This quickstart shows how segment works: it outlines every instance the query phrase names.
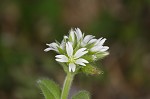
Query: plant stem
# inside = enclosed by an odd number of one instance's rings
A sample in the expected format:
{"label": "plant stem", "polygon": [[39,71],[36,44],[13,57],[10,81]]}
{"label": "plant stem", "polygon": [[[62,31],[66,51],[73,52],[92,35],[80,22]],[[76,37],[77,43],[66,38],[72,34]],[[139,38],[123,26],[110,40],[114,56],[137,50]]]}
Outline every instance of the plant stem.
{"label": "plant stem", "polygon": [[61,95],[61,99],[67,99],[68,97],[69,91],[74,77],[74,76],[75,75],[70,72],[68,72],[64,82],[63,89]]}

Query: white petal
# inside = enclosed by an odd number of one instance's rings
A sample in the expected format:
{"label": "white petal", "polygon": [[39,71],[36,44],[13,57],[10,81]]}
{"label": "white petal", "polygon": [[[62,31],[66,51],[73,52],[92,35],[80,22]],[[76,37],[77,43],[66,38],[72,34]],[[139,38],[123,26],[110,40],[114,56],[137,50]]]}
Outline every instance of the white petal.
{"label": "white petal", "polygon": [[60,45],[60,48],[64,50],[65,48],[65,44],[64,40],[63,40]]}
{"label": "white petal", "polygon": [[64,39],[68,39],[68,37],[66,36],[64,36]]}
{"label": "white petal", "polygon": [[51,48],[47,48],[43,51],[47,52],[53,49]]}
{"label": "white petal", "polygon": [[85,38],[83,40],[84,43],[87,43],[88,42],[96,36],[90,35],[89,35],[85,36]]}
{"label": "white petal", "polygon": [[[79,65],[86,66],[86,64],[82,63],[78,63]],[[77,64],[77,63],[76,62],[76,64]]]}
{"label": "white petal", "polygon": [[94,43],[98,40],[96,39],[91,39],[88,43],[89,44]]}
{"label": "white petal", "polygon": [[72,72],[70,71],[75,72],[76,66],[74,63],[69,63],[69,72]]}
{"label": "white petal", "polygon": [[86,48],[82,48],[80,49],[75,53],[74,57],[77,58],[81,57],[82,56],[87,53],[89,52],[84,50],[86,50]]}
{"label": "white petal", "polygon": [[46,44],[46,45],[50,47],[57,48],[58,46],[58,44],[53,42],[54,43]]}
{"label": "white petal", "polygon": [[102,52],[106,51],[110,48],[108,46],[104,46],[99,50]]}
{"label": "white petal", "polygon": [[102,46],[95,46],[89,50],[92,52],[100,51],[103,47],[104,46]]}
{"label": "white petal", "polygon": [[50,47],[43,50],[46,52],[47,52],[51,50],[58,52],[58,49],[50,48]]}
{"label": "white petal", "polygon": [[65,35],[64,37],[63,35],[63,39],[61,43],[64,42],[66,42],[68,38],[69,37]]}
{"label": "white petal", "polygon": [[70,32],[69,36],[70,36],[73,42],[74,42],[75,36],[73,29],[71,29]]}
{"label": "white petal", "polygon": [[68,62],[68,58],[64,55],[56,55],[55,57],[57,58],[55,60],[59,62]]}
{"label": "white petal", "polygon": [[61,59],[54,59],[59,62],[65,62]]}
{"label": "white petal", "polygon": [[102,37],[100,38],[96,41],[95,45],[99,45],[99,44],[102,39]]}
{"label": "white petal", "polygon": [[55,57],[58,59],[60,59],[64,62],[68,62],[68,57],[67,57],[64,55],[56,55]]}
{"label": "white petal", "polygon": [[81,47],[85,47],[87,44],[83,42],[81,42]]}
{"label": "white petal", "polygon": [[102,46],[106,40],[106,38],[105,38],[101,40],[100,41],[98,44],[100,46]]}
{"label": "white petal", "polygon": [[73,54],[73,48],[70,42],[69,42],[67,43],[66,44],[66,48],[67,54],[68,56],[72,56]]}
{"label": "white petal", "polygon": [[80,58],[76,60],[75,63],[80,65],[87,66],[83,63],[90,63],[88,61],[82,58]]}
{"label": "white petal", "polygon": [[[52,48],[50,49],[58,52],[58,48],[56,47],[59,47],[58,44],[53,42],[54,43],[46,44],[46,45],[50,47],[48,48]],[[47,50],[48,50],[48,49],[47,48]]]}
{"label": "white petal", "polygon": [[104,55],[105,56],[109,55],[109,52],[104,52],[103,56]]}
{"label": "white petal", "polygon": [[79,28],[75,28],[75,33],[77,37],[77,41],[79,41],[83,36],[81,30]]}
{"label": "white petal", "polygon": [[[84,47],[89,43],[89,41],[91,41],[95,36],[89,35],[87,35],[87,37],[86,35],[81,43],[81,46]],[[90,42],[90,43],[91,43],[92,42]]]}

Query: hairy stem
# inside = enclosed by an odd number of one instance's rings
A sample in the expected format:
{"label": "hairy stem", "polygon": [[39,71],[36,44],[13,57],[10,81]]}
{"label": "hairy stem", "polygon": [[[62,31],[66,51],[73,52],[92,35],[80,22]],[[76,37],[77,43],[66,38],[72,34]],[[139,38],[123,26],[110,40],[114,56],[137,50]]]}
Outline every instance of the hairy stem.
{"label": "hairy stem", "polygon": [[68,72],[64,82],[63,89],[61,95],[61,99],[67,99],[68,97],[69,91],[74,77],[74,76],[75,75],[70,72]]}

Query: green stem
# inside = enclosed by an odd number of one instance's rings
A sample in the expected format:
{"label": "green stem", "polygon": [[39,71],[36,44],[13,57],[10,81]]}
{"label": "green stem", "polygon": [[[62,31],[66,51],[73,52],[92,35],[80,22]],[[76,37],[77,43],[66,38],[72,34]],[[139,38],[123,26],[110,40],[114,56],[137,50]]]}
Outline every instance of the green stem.
{"label": "green stem", "polygon": [[68,72],[64,82],[63,88],[61,96],[61,99],[67,99],[71,85],[74,77],[74,74],[73,74],[69,72]]}

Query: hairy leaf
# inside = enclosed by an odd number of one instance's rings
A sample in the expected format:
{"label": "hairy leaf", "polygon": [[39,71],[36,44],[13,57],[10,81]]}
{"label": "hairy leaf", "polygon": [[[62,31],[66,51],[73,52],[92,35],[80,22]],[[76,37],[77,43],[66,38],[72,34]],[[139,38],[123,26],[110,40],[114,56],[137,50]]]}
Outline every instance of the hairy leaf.
{"label": "hairy leaf", "polygon": [[44,95],[45,99],[60,99],[61,91],[59,87],[54,81],[47,79],[42,79],[44,80],[39,80],[38,82],[39,86],[41,89]]}
{"label": "hairy leaf", "polygon": [[90,95],[89,92],[85,91],[81,91],[79,92],[72,97],[72,99],[90,99]]}

